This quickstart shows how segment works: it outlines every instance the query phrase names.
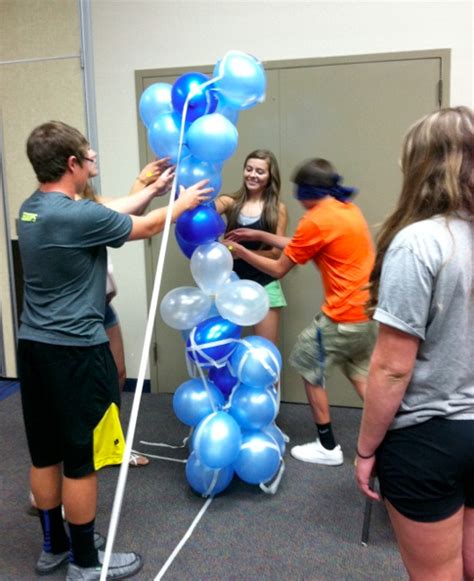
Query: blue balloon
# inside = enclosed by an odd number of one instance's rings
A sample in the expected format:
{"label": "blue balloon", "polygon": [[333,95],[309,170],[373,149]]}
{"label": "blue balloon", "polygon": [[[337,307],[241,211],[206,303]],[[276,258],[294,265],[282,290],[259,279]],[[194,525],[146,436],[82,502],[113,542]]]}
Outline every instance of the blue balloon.
{"label": "blue balloon", "polygon": [[190,259],[192,255],[195,250],[200,244],[201,243],[195,243],[195,244],[185,241],[179,234],[175,228],[175,237],[178,245],[181,250],[186,257]]}
{"label": "blue balloon", "polygon": [[176,163],[178,158],[179,144],[181,121],[179,117],[174,113],[163,113],[155,119],[148,129],[148,139],[150,147],[157,157],[170,157],[172,163]]}
{"label": "blue balloon", "polygon": [[194,450],[198,459],[204,464],[212,468],[221,468],[231,465],[236,459],[239,454],[242,438],[241,430],[235,420],[228,414],[222,411],[218,411],[205,417],[196,428],[196,432],[193,439]]}
{"label": "blue balloon", "polygon": [[215,112],[220,114],[227,118],[232,124],[236,126],[239,118],[239,110],[229,105],[229,104],[225,99],[224,94],[219,94],[216,90],[215,92],[218,96],[218,104]]}
{"label": "blue balloon", "polygon": [[263,433],[273,438],[278,445],[280,450],[281,456],[283,457],[285,453],[286,445],[285,439],[282,432],[278,426],[274,423],[273,423],[262,429]]}
{"label": "blue balloon", "polygon": [[198,458],[196,453],[192,452],[187,461],[185,470],[188,483],[194,491],[200,494],[204,497],[212,497],[226,489],[232,480],[235,472],[231,466],[227,466],[220,469],[213,469],[203,464]]}
{"label": "blue balloon", "polygon": [[212,412],[221,408],[224,403],[224,397],[220,390],[209,380],[207,382],[207,389],[201,379],[195,378],[185,382],[178,387],[173,396],[173,410],[180,421],[189,426],[196,426],[201,420]]}
{"label": "blue balloon", "polygon": [[206,202],[207,206],[213,201],[220,191],[222,185],[221,168],[215,164],[199,160],[191,155],[190,155],[181,160],[177,171],[178,175],[177,180],[179,185],[181,185],[186,188],[190,187],[199,181],[205,179],[209,179],[208,187],[212,187],[214,191],[210,194],[211,199]]}
{"label": "blue balloon", "polygon": [[171,95],[172,85],[168,83],[155,83],[146,88],[140,97],[139,106],[139,111],[140,117],[145,126],[148,128],[155,119],[160,115],[164,113],[171,113],[173,109],[171,101]]}
{"label": "blue balloon", "polygon": [[204,367],[209,367],[213,366],[217,363],[226,361],[238,344],[237,340],[240,336],[242,328],[219,316],[209,318],[194,327],[186,343],[187,353],[190,359]]}
{"label": "blue balloon", "polygon": [[186,117],[186,121],[193,121],[202,115],[214,112],[217,106],[218,102],[217,98],[214,92],[210,90],[210,86],[200,89],[198,87],[209,80],[208,76],[202,73],[196,72],[190,72],[184,74],[177,79],[173,85],[171,92],[171,99],[173,107],[176,112],[181,114],[184,108],[185,102],[189,94],[193,95],[188,102]]}
{"label": "blue balloon", "polygon": [[279,468],[281,460],[280,450],[276,442],[269,436],[259,431],[249,432],[243,434],[241,447],[237,458],[233,466],[236,474],[244,481],[251,484],[256,484],[265,483],[272,479],[276,474]]}
{"label": "blue balloon", "polygon": [[215,82],[215,87],[224,97],[227,104],[235,108],[242,109],[247,109],[263,101],[265,97],[266,85],[266,77],[264,68],[261,62],[251,55],[238,51],[229,51],[222,60],[217,63],[214,72],[214,77],[222,77]]}
{"label": "blue balloon", "polygon": [[220,114],[215,113],[202,116],[192,123],[187,132],[187,144],[192,155],[201,160],[213,163],[220,163],[231,157],[237,148],[238,140],[238,133],[236,128],[227,118]]}
{"label": "blue balloon", "polygon": [[273,388],[256,389],[244,384],[240,384],[231,395],[229,412],[239,424],[243,430],[260,430],[274,421],[278,413],[278,405],[276,393]]}
{"label": "blue balloon", "polygon": [[222,392],[226,399],[228,398],[234,388],[239,384],[239,379],[233,376],[228,366],[224,365],[224,366],[219,368],[215,367],[210,368],[208,374],[210,379],[219,389]]}
{"label": "blue balloon", "polygon": [[232,355],[230,362],[233,372],[239,379],[244,384],[257,388],[267,387],[277,382],[280,374],[282,362],[280,353],[274,344],[270,341],[262,337],[254,335],[245,337],[240,343]]}
{"label": "blue balloon", "polygon": [[192,244],[203,245],[217,240],[225,231],[225,223],[221,216],[211,206],[199,205],[196,208],[183,212],[176,222],[176,230],[182,240]]}

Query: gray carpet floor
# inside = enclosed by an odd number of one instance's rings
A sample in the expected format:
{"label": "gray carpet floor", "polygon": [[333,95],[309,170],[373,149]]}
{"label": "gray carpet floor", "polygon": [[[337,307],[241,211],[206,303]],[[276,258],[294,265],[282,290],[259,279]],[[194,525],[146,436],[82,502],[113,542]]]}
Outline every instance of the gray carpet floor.
{"label": "gray carpet floor", "polygon": [[[354,446],[360,419],[360,409],[333,408],[333,423],[337,437],[345,453],[344,466],[328,467],[304,464],[291,458],[288,451],[285,456],[286,470],[276,495],[266,495],[257,488],[235,478],[228,489],[213,500],[202,518],[163,576],[164,580],[248,580],[407,579],[385,510],[379,503],[373,505],[369,544],[364,548],[360,542],[365,501],[356,489],[353,477]],[[145,558],[144,568],[135,579],[154,580],[206,502],[192,491],[185,480],[184,464],[152,459],[148,467],[130,469],[114,550],[137,550]],[[2,581],[35,579],[34,565],[41,548],[39,519],[27,515],[29,459],[23,429],[19,393],[0,401],[0,446],[2,462],[0,481],[0,577]],[[134,448],[155,454],[185,459],[188,451],[146,447],[139,440],[179,444],[189,431],[174,416],[169,395],[143,394]],[[315,432],[307,405],[282,404],[278,420],[280,426],[291,438],[291,446],[313,439]],[[97,531],[107,532],[119,470],[111,466],[102,470],[99,477],[99,509],[97,519]],[[133,394],[125,393],[123,399],[123,420],[127,426]],[[65,568],[61,568],[50,579],[65,579]]]}

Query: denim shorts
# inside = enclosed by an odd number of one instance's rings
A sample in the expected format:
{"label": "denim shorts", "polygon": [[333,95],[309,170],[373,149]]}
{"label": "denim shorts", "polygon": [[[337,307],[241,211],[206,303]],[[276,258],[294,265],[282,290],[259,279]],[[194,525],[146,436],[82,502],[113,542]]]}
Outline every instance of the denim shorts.
{"label": "denim shorts", "polygon": [[319,313],[310,325],[300,333],[289,357],[289,362],[301,376],[313,385],[325,386],[327,375],[333,366],[339,366],[346,377],[350,379],[361,379],[367,376],[370,358],[375,343],[377,331],[377,324],[373,321],[358,323],[337,323],[326,317],[323,313]]}
{"label": "denim shorts", "polygon": [[474,508],[474,420],[452,420],[436,417],[423,423],[399,429],[389,430],[376,453],[376,470],[382,495],[405,517],[418,522],[436,522],[452,516],[463,506]]}
{"label": "denim shorts", "polygon": [[115,310],[110,303],[107,303],[106,306],[105,311],[104,322],[104,326],[106,330],[118,324],[118,318],[117,314]]}

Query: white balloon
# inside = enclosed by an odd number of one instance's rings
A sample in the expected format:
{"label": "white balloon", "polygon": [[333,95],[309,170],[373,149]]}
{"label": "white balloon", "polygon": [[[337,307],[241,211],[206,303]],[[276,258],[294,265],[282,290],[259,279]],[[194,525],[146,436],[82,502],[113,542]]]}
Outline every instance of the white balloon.
{"label": "white balloon", "polygon": [[233,263],[232,255],[225,245],[215,242],[198,246],[191,257],[190,264],[191,272],[197,285],[207,294],[215,294],[227,282],[232,271]]}
{"label": "white balloon", "polygon": [[200,289],[195,287],[178,287],[167,293],[160,304],[160,313],[165,323],[171,327],[180,330],[186,330],[192,328],[207,318],[212,305],[212,299]]}
{"label": "white balloon", "polygon": [[256,282],[244,279],[228,283],[224,287],[220,289],[216,297],[216,306],[221,316],[235,324],[242,326],[251,326],[263,320],[269,311],[269,298],[263,286]]}

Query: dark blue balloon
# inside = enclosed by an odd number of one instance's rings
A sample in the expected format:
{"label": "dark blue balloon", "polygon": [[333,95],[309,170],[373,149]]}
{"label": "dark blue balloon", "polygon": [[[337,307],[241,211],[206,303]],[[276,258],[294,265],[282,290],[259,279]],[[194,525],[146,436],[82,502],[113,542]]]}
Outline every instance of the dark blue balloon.
{"label": "dark blue balloon", "polygon": [[279,468],[281,459],[279,446],[272,437],[259,431],[243,433],[242,442],[239,454],[234,464],[234,469],[237,475],[244,481],[251,484],[256,484],[265,483],[272,479],[276,474]]}
{"label": "dark blue balloon", "polygon": [[175,228],[175,237],[178,245],[181,250],[186,257],[190,259],[192,255],[195,250],[199,245],[199,243],[194,244],[192,243],[187,242],[184,240],[182,238],[179,234]]}
{"label": "dark blue balloon", "polygon": [[176,230],[182,240],[192,244],[204,245],[216,240],[225,232],[225,223],[221,216],[212,207],[204,205],[200,205],[193,209],[185,211],[178,219],[176,223]]}
{"label": "dark blue balloon", "polygon": [[220,390],[224,395],[227,399],[235,386],[239,385],[239,381],[231,372],[227,365],[219,368],[215,367],[210,368],[208,374],[210,379]]}
{"label": "dark blue balloon", "polygon": [[198,459],[197,455],[194,451],[189,457],[186,464],[186,474],[187,480],[193,490],[204,497],[213,496],[225,490],[231,482],[234,475],[234,471],[232,467],[228,466],[218,469],[214,469],[207,466]]}
{"label": "dark blue balloon", "polygon": [[[198,324],[192,331],[186,343],[187,353],[191,360],[205,367],[212,367],[217,362],[225,361],[232,353],[236,347],[242,330],[242,328],[219,316],[212,317]],[[216,346],[213,343],[223,343]]]}
{"label": "dark blue balloon", "polygon": [[186,121],[193,121],[202,115],[214,112],[218,104],[218,100],[214,92],[210,90],[210,86],[200,89],[198,87],[209,80],[208,76],[202,73],[196,72],[190,72],[184,74],[177,79],[173,85],[171,92],[171,99],[174,110],[178,113],[182,113],[187,98],[190,93],[194,93],[188,103],[186,117]]}

